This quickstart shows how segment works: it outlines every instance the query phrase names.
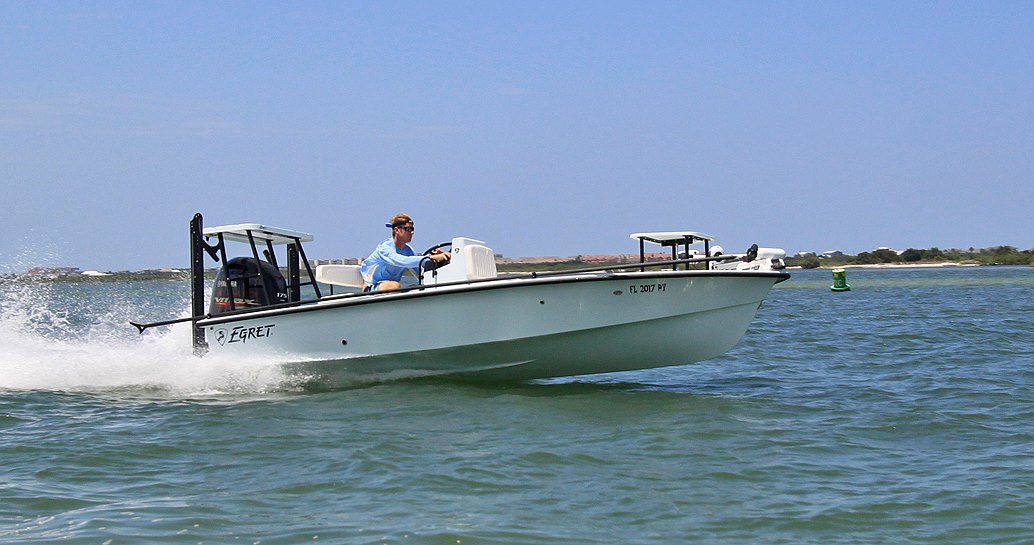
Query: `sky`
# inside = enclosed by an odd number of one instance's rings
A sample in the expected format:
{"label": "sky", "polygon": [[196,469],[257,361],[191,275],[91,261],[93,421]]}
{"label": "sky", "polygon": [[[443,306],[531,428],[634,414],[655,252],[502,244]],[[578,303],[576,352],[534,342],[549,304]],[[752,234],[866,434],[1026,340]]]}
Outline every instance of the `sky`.
{"label": "sky", "polygon": [[480,239],[505,257],[637,253],[632,231],[690,230],[713,234],[727,251],[742,251],[753,243],[794,252],[838,249],[852,254],[877,248],[1034,247],[1034,2],[583,1],[83,1],[7,1],[0,3],[0,192],[0,271],[59,265],[106,271],[188,266],[188,220],[201,211],[207,225],[259,223],[313,233],[309,258],[364,257],[389,233],[383,224],[398,211],[414,216],[416,251],[460,235]]}

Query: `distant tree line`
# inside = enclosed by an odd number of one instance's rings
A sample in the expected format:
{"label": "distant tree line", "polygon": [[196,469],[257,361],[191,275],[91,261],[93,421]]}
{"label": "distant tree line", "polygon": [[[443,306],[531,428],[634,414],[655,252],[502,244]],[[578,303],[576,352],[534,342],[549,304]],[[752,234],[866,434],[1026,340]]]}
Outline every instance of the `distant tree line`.
{"label": "distant tree line", "polygon": [[938,248],[922,249],[910,248],[900,253],[892,250],[883,248],[867,252],[863,252],[855,256],[847,255],[832,257],[824,257],[812,255],[790,257],[785,260],[788,266],[799,266],[803,268],[813,268],[824,266],[883,264],[935,263],[952,262],[985,265],[1027,265],[1034,266],[1034,249],[1020,250],[1012,246],[997,246],[997,247],[977,249],[972,247],[967,250],[953,249],[942,250]]}

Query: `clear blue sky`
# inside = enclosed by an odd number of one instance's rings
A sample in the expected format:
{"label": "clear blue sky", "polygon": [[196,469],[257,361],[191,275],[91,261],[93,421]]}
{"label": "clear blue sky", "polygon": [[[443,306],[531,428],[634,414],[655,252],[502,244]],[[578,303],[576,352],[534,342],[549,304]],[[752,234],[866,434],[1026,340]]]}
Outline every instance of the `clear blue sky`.
{"label": "clear blue sky", "polygon": [[130,2],[7,1],[0,4],[0,181],[5,204],[0,220],[0,268],[59,264],[106,271],[187,265],[186,222],[200,210],[208,225],[255,222],[312,232],[311,258],[364,256],[388,233],[382,223],[399,210],[415,216],[417,250],[459,235],[479,238],[507,257],[635,252],[632,231],[686,229],[715,234],[729,251],[755,243],[801,251],[1013,245],[1025,250],[1034,246],[1034,13],[1033,2],[658,2],[471,1],[467,2]]}

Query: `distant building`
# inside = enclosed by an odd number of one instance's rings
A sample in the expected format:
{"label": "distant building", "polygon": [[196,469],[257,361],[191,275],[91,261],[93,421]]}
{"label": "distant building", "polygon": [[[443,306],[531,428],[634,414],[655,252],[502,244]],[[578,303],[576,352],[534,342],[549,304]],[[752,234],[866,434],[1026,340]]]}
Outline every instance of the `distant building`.
{"label": "distant building", "polygon": [[512,263],[560,263],[574,259],[572,258],[562,258],[558,256],[527,257],[513,258],[508,258],[500,256],[497,256],[496,261],[497,264]]}
{"label": "distant building", "polygon": [[895,250],[891,248],[887,247],[878,247],[871,251],[873,252],[882,251],[888,251],[893,252],[898,255],[901,255],[903,252],[903,250]]}
{"label": "distant building", "polygon": [[[536,264],[572,262],[579,261],[585,263],[638,263],[640,257],[638,253],[633,254],[591,255],[583,255],[563,257],[557,256],[507,258],[500,254],[495,255],[496,264]],[[671,254],[661,252],[659,253],[646,253],[644,257],[648,261],[665,261],[671,259]]]}
{"label": "distant building", "polygon": [[601,263],[622,262],[626,261],[624,256],[610,255],[584,255],[579,257],[581,257],[581,261],[585,263]]}
{"label": "distant building", "polygon": [[53,278],[64,277],[81,274],[79,267],[33,267],[28,270],[26,274],[29,276],[44,278]]}

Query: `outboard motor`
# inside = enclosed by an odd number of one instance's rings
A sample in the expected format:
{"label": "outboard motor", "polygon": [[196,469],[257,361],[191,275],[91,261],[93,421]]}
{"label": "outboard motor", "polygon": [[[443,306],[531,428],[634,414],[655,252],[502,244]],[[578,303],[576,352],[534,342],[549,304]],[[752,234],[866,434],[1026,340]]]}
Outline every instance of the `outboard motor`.
{"label": "outboard motor", "polygon": [[209,313],[214,315],[236,310],[266,306],[289,301],[286,282],[280,271],[270,263],[250,257],[238,257],[228,260],[218,273],[213,288]]}
{"label": "outboard motor", "polygon": [[[712,262],[711,270],[769,271],[785,269],[785,253],[784,249],[759,247],[755,244],[748,248],[747,253],[738,257],[734,254],[730,254],[730,260]],[[713,256],[721,255],[722,249],[716,246],[712,251]]]}

